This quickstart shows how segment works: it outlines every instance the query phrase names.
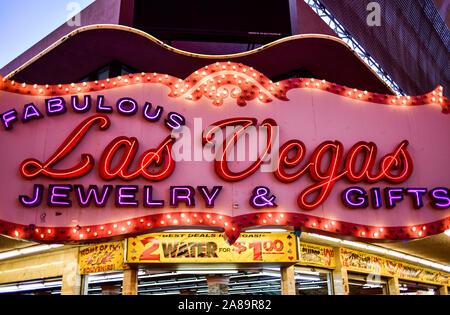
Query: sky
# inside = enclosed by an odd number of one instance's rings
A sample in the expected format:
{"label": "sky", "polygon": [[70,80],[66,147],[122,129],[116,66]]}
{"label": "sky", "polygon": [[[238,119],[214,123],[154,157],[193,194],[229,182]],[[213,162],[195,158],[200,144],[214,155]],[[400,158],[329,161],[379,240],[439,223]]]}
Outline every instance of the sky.
{"label": "sky", "polygon": [[71,17],[78,13],[77,7],[82,10],[95,0],[0,0],[0,68],[2,68],[16,57],[25,51],[65,22]]}

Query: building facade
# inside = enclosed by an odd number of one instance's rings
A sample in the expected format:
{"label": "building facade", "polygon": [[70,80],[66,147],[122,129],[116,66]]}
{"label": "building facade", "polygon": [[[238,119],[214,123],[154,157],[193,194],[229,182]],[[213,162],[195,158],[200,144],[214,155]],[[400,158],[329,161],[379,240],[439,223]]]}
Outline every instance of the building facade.
{"label": "building facade", "polygon": [[[80,25],[65,23],[1,70],[0,100],[3,146],[14,148],[3,160],[0,266],[0,294],[287,294],[291,295],[360,294],[448,294],[450,240],[445,231],[450,229],[447,157],[450,149],[444,140],[448,130],[448,29],[431,1],[341,2],[338,7],[331,1],[281,1],[275,7],[271,1],[248,1],[211,8],[205,0],[180,4],[125,0],[109,1],[97,0],[79,14]],[[223,23],[232,15],[236,23]],[[411,28],[417,19],[421,27]]]}

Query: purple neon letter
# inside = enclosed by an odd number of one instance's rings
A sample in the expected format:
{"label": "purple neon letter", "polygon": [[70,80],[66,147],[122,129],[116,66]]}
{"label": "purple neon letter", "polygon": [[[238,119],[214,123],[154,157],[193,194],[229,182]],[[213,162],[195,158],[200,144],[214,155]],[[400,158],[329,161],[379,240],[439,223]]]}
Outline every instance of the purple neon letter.
{"label": "purple neon letter", "polygon": [[76,185],[75,188],[78,201],[81,207],[86,207],[90,205],[92,200],[94,200],[95,205],[99,207],[104,207],[112,189],[112,186],[108,185],[105,185],[102,190],[101,196],[99,196],[98,187],[95,185],[90,185],[87,190],[87,193],[84,192],[84,188],[80,185]]}
{"label": "purple neon letter", "polygon": [[164,201],[160,200],[154,200],[152,199],[153,191],[152,186],[144,186],[144,194],[143,203],[144,207],[160,207],[164,206]]}
{"label": "purple neon letter", "polygon": [[[350,208],[366,208],[368,205],[368,201],[367,194],[365,190],[359,187],[351,187],[343,191],[342,195],[342,199],[345,205]],[[356,195],[356,198],[353,200],[350,195]]]}
{"label": "purple neon letter", "polygon": [[48,204],[50,206],[56,206],[67,207],[71,206],[72,202],[69,198],[69,193],[72,189],[72,185],[50,185],[49,187]]}
{"label": "purple neon letter", "polygon": [[27,196],[21,195],[19,197],[19,202],[26,207],[35,207],[40,205],[42,200],[43,192],[44,188],[43,185],[34,185],[33,194],[31,198]]}
{"label": "purple neon letter", "polygon": [[190,207],[195,206],[195,202],[194,198],[195,192],[193,188],[189,186],[172,186],[170,189],[170,205],[176,207],[177,207],[180,201],[181,201],[185,202],[186,206]]}
{"label": "purple neon letter", "polygon": [[450,207],[450,203],[449,190],[446,188],[442,187],[438,187],[430,191],[430,196],[432,199],[431,205],[436,208],[439,209],[445,209]]}
{"label": "purple neon letter", "polygon": [[1,119],[5,129],[8,130],[12,129],[12,122],[17,120],[17,113],[15,109],[13,109],[11,110],[6,112],[1,115]]}
{"label": "purple neon letter", "polygon": [[135,199],[135,195],[138,190],[138,186],[117,186],[116,189],[116,205],[119,206],[132,206],[137,207],[139,202]]}
{"label": "purple neon letter", "polygon": [[389,208],[394,208],[396,205],[396,200],[403,200],[403,192],[404,192],[403,188],[386,188],[384,189],[386,201],[386,207]]}
{"label": "purple neon letter", "polygon": [[198,188],[201,194],[204,198],[205,199],[206,207],[214,207],[214,202],[222,188],[222,186],[214,186],[211,193],[206,186],[198,186]]}

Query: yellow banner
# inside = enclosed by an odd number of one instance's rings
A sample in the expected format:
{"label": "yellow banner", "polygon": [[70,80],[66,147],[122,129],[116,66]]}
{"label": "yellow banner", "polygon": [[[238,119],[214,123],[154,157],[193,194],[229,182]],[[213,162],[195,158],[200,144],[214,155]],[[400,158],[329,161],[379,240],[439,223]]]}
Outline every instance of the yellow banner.
{"label": "yellow banner", "polygon": [[85,247],[80,250],[79,258],[80,274],[85,274],[118,270],[123,270],[128,268],[124,262],[124,251],[123,240],[118,242],[114,242],[102,244],[93,245],[88,247]]}
{"label": "yellow banner", "polygon": [[378,274],[383,276],[396,277],[406,280],[410,280],[423,282],[440,285],[450,285],[450,274],[444,272],[436,271],[393,260],[348,249],[342,248],[340,250],[340,255],[342,266],[350,270],[368,273]]}
{"label": "yellow banner", "polygon": [[317,245],[305,243],[300,243],[300,265],[306,265],[311,266],[309,265],[320,267],[329,268],[333,269],[336,265],[335,256],[333,248]]}
{"label": "yellow banner", "polygon": [[294,263],[298,260],[296,236],[291,233],[242,233],[237,241],[232,245],[227,244],[223,237],[223,233],[200,233],[165,233],[149,234],[127,239],[127,263],[213,263],[217,262],[224,263],[260,263],[265,262],[288,263]]}

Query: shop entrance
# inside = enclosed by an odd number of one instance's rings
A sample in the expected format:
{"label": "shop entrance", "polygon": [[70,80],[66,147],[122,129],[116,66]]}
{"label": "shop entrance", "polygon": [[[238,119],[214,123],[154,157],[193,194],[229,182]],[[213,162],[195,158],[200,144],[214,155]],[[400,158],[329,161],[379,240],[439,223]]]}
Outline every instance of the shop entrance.
{"label": "shop entrance", "polygon": [[389,294],[388,289],[387,279],[379,276],[375,276],[352,273],[348,273],[349,291],[349,295],[385,295]]}
{"label": "shop entrance", "polygon": [[[266,269],[246,271],[233,270],[224,272],[211,270],[200,271],[196,270],[170,271],[153,271],[141,267],[138,272],[138,295],[208,295],[211,275],[217,278],[221,278],[225,279],[228,293],[230,295],[236,294],[243,295],[281,295],[280,271],[275,269]],[[86,276],[85,294],[89,295],[122,294],[122,290],[123,272],[108,272],[110,273],[92,274]]]}
{"label": "shop entrance", "polygon": [[427,284],[414,282],[400,280],[399,282],[399,286],[400,294],[403,295],[439,295],[439,288],[435,286]]}
{"label": "shop entrance", "polygon": [[[250,270],[234,270],[230,271],[208,270],[201,271],[197,270],[167,271],[154,271],[144,268],[140,268],[138,272],[138,295],[208,295],[211,281],[208,280],[213,273],[215,277],[226,279],[227,290],[229,295],[281,295],[281,274],[279,268],[266,268]],[[311,270],[310,268],[296,267],[295,272],[296,295],[328,295],[332,294],[331,276],[329,272],[325,270]],[[111,272],[85,275],[84,295],[97,295],[122,294],[123,271]]]}

